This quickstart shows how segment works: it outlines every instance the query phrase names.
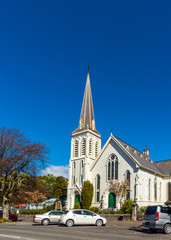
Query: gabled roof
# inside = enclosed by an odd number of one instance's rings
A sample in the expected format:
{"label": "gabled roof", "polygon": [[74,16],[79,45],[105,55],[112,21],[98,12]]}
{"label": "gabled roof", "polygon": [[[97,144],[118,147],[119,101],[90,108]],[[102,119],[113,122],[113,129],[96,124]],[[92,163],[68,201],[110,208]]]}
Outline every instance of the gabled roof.
{"label": "gabled roof", "polygon": [[126,149],[127,149],[127,150],[132,157],[139,163],[141,167],[144,167],[159,174],[162,174],[163,175],[161,171],[157,168],[153,161],[147,156],[146,156],[141,152],[125,142],[120,139],[116,137],[115,137],[120,144]]}
{"label": "gabled roof", "polygon": [[156,166],[153,162],[148,156],[144,156],[143,153],[138,150],[134,148],[130,145],[120,139],[116,137],[111,134],[111,135],[106,143],[99,154],[97,158],[93,164],[91,168],[91,170],[93,169],[100,157],[109,144],[111,142],[109,141],[114,141],[125,153],[135,164],[141,168],[143,168],[151,171],[158,174],[163,175],[162,173]]}
{"label": "gabled roof", "polygon": [[171,158],[170,160],[166,160],[153,163],[157,166],[156,167],[160,170],[160,173],[161,171],[163,175],[171,176]]}
{"label": "gabled roof", "polygon": [[79,127],[71,134],[74,134],[78,132],[88,130],[88,129],[94,132],[100,136],[100,135],[96,129],[95,126],[95,122],[93,106],[92,96],[91,92],[90,79],[89,73],[88,71],[86,85],[84,95],[81,112],[79,124]]}

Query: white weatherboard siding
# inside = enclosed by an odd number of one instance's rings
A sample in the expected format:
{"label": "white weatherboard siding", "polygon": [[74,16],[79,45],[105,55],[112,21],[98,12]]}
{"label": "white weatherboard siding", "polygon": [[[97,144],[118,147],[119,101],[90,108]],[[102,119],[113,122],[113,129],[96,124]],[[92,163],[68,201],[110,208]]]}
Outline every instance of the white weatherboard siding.
{"label": "white weatherboard siding", "polygon": [[[95,123],[93,105],[91,92],[89,72],[88,72],[86,85],[78,128],[72,133],[71,140],[71,154],[69,164],[69,176],[67,198],[67,208],[70,209],[74,207],[75,201],[81,200],[81,192],[84,181],[88,180],[94,185],[94,192],[92,206],[96,206],[105,209],[109,208],[109,185],[110,181],[108,179],[108,161],[111,156],[115,156],[118,161],[118,181],[122,181],[126,179],[126,172],[129,171],[130,175],[130,198],[138,203],[139,206],[144,206],[158,204],[164,204],[167,200],[171,200],[171,176],[171,160],[155,163],[150,158],[149,153],[149,149],[146,148],[141,152],[111,134],[108,140],[101,150],[101,136],[95,127]],[[116,197],[115,207],[118,208],[120,207]],[[97,187],[97,179],[100,179],[100,185]]]}
{"label": "white weatherboard siding", "polygon": [[[91,174],[92,184],[94,181],[94,187],[96,190],[95,185],[95,181],[97,174],[99,174],[101,178],[101,184],[100,189],[101,197],[103,194],[104,202],[104,208],[108,208],[108,203],[109,185],[110,181],[108,179],[108,169],[107,162],[108,164],[108,159],[111,154],[115,154],[118,158],[118,179],[121,181],[125,180],[125,174],[127,170],[129,170],[131,174],[130,189],[131,187],[131,198],[134,198],[134,184],[135,178],[137,171],[137,169],[135,165],[118,147],[112,140],[102,154],[93,168],[91,172]],[[93,200],[93,204],[99,205],[96,201],[95,196],[94,196]]]}

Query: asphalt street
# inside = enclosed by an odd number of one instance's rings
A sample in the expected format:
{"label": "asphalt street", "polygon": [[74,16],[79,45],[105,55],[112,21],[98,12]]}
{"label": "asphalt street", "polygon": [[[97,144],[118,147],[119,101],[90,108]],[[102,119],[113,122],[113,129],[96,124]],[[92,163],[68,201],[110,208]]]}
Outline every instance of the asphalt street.
{"label": "asphalt street", "polygon": [[141,222],[121,222],[117,221],[102,227],[92,226],[76,226],[69,228],[59,225],[55,225],[43,226],[38,224],[26,223],[16,222],[18,223],[8,223],[0,224],[0,240],[16,240],[14,239],[23,240],[81,240],[97,240],[101,239],[104,240],[109,239],[113,240],[117,239],[122,240],[130,239],[134,240],[145,239],[162,239],[160,240],[167,239],[171,239],[171,235],[167,235],[161,232],[156,233],[152,233],[147,229],[140,226]]}

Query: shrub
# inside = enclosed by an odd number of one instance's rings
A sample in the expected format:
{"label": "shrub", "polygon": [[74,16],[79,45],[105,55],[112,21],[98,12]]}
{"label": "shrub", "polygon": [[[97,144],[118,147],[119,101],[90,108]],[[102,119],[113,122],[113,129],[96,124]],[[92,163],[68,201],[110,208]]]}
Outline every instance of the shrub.
{"label": "shrub", "polygon": [[132,210],[132,205],[133,201],[130,199],[126,200],[125,200],[121,207],[121,211],[122,213],[131,214]]}
{"label": "shrub", "polygon": [[138,207],[138,213],[145,213],[145,211],[147,207],[148,206],[144,206],[142,207]]}
{"label": "shrub", "polygon": [[109,212],[105,211],[104,210],[103,214],[109,214]]}
{"label": "shrub", "polygon": [[85,181],[82,189],[82,208],[87,209],[89,209],[91,205],[93,196],[93,184],[89,181]]}
{"label": "shrub", "polygon": [[80,203],[81,202],[76,202],[74,206],[74,209],[80,209],[81,208]]}
{"label": "shrub", "polygon": [[112,214],[116,214],[116,211],[112,210],[108,213]]}
{"label": "shrub", "polygon": [[0,218],[0,223],[10,222],[12,221],[4,218]]}
{"label": "shrub", "polygon": [[90,209],[92,212],[99,213],[99,211],[100,211],[98,207],[91,207]]}

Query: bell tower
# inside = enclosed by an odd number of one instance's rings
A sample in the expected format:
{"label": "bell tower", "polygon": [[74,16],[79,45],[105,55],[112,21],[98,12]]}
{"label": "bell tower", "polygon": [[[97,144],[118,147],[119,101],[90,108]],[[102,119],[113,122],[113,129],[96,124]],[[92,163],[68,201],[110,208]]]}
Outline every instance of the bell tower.
{"label": "bell tower", "polygon": [[96,158],[101,149],[101,137],[100,133],[96,130],[93,105],[91,89],[89,71],[87,77],[83,100],[81,111],[78,128],[72,132],[71,141],[71,153],[69,167],[69,171],[68,194],[67,198],[68,206],[68,210],[74,207],[75,202],[81,200],[81,192],[83,185],[84,181],[89,180],[91,176],[90,169],[91,164],[95,161]]}

